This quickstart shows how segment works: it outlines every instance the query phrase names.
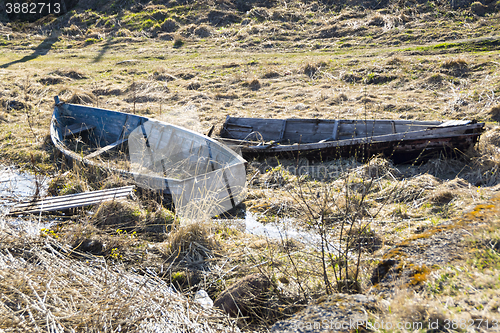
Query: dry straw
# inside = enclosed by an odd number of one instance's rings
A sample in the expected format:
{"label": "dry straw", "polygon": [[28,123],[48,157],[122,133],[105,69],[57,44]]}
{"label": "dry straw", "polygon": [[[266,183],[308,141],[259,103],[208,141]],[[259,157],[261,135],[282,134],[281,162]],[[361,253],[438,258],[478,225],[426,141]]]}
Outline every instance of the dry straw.
{"label": "dry straw", "polygon": [[101,258],[81,254],[86,259],[80,260],[72,259],[69,251],[64,251],[64,246],[52,237],[29,236],[3,223],[0,230],[1,249],[0,247],[0,330],[7,330],[15,328],[31,332],[209,332],[234,332],[240,331],[221,313],[212,309],[207,310],[172,290],[165,282],[154,276],[148,275],[140,275],[129,272],[119,264],[111,265]]}

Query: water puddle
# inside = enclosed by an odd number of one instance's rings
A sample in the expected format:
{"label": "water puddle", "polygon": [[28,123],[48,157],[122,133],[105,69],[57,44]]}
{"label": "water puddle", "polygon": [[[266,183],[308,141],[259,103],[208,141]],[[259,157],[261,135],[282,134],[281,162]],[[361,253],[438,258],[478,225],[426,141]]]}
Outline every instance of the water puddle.
{"label": "water puddle", "polygon": [[12,167],[0,166],[0,212],[3,213],[7,212],[9,207],[19,202],[31,199],[37,192],[41,196],[45,195],[47,187],[45,182],[47,181],[38,179],[35,175],[28,172],[24,172]]}
{"label": "water puddle", "polygon": [[47,179],[40,179],[33,174],[15,169],[17,168],[0,165],[0,223],[7,223],[19,230],[25,231],[30,234],[39,234],[40,229],[52,226],[56,222],[52,221],[47,221],[27,219],[23,219],[22,216],[16,217],[7,217],[5,216],[16,203],[32,199],[35,194],[42,196],[46,195],[47,187]]}
{"label": "water puddle", "polygon": [[[245,232],[253,235],[265,237],[271,239],[275,239],[284,241],[293,240],[300,242],[307,248],[312,249],[317,251],[321,251],[321,237],[314,229],[308,230],[301,229],[294,226],[295,220],[291,218],[281,218],[275,222],[271,222],[264,224],[258,221],[258,217],[248,211],[245,220]],[[331,242],[333,238],[329,237],[328,247],[325,251],[336,255],[339,248],[338,242]]]}
{"label": "water puddle", "polygon": [[[307,230],[294,226],[297,222],[291,218],[282,218],[272,222],[265,223],[265,224],[258,221],[258,216],[247,211],[245,219],[240,219],[226,220],[220,219],[212,220],[216,223],[228,226],[233,227],[243,232],[264,238],[281,241],[285,242],[289,240],[295,240],[305,245],[305,247],[317,250],[321,250],[321,239],[318,233],[313,230]],[[329,242],[329,247],[330,251],[337,251],[337,245]]]}
{"label": "water puddle", "polygon": [[277,221],[264,224],[258,221],[258,217],[250,212],[247,212],[245,220],[245,232],[253,235],[266,237],[272,239],[293,239],[301,242],[305,244],[314,244],[320,242],[320,237],[314,234],[314,231],[301,230],[293,226],[294,220],[290,218],[284,218]]}

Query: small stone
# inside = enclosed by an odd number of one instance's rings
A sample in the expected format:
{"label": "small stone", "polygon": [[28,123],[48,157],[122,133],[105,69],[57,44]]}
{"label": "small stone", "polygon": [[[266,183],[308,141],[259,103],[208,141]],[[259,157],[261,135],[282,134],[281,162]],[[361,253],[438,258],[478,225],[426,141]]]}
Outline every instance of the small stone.
{"label": "small stone", "polygon": [[303,110],[307,109],[307,106],[305,104],[301,103],[298,104],[293,107],[293,110]]}
{"label": "small stone", "polygon": [[194,301],[202,306],[203,308],[208,309],[212,307],[214,303],[205,290],[198,290],[195,295],[194,297]]}

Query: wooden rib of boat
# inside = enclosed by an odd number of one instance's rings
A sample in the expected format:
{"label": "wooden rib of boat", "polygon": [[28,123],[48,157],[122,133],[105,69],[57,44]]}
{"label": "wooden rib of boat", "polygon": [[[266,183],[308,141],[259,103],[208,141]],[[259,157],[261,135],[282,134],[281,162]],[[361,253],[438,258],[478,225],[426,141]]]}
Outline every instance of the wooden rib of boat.
{"label": "wooden rib of boat", "polygon": [[178,126],[141,116],[91,107],[60,102],[56,95],[50,130],[53,143],[68,158],[90,165],[105,168],[126,175],[133,176],[137,185],[162,191],[166,194],[171,194],[177,210],[181,207],[186,211],[201,211],[205,214],[212,216],[232,208],[243,200],[245,181],[245,160],[226,146],[208,137]]}
{"label": "wooden rib of boat", "polygon": [[474,121],[448,121],[444,122],[430,121],[395,120],[344,120],[322,119],[273,119],[232,117],[228,116],[220,133],[221,141],[229,145],[237,145],[244,157],[284,155],[296,155],[326,159],[340,157],[357,157],[363,159],[379,154],[383,154],[399,163],[411,162],[418,158],[427,158],[439,151],[445,151],[449,153],[463,152],[476,143],[484,128],[484,123],[478,123]]}

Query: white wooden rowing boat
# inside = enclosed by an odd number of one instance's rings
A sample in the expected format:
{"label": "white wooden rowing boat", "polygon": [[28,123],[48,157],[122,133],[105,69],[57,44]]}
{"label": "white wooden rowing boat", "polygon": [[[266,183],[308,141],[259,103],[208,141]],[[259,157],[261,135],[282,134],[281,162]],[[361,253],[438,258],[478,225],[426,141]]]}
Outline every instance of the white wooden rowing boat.
{"label": "white wooden rowing boat", "polygon": [[91,107],[60,102],[56,95],[55,106],[51,123],[51,137],[54,144],[65,156],[76,161],[133,176],[138,186],[159,190],[172,196],[177,212],[186,217],[194,218],[217,215],[234,207],[243,200],[245,183],[245,160],[226,146],[204,135],[164,122],[136,115]]}

